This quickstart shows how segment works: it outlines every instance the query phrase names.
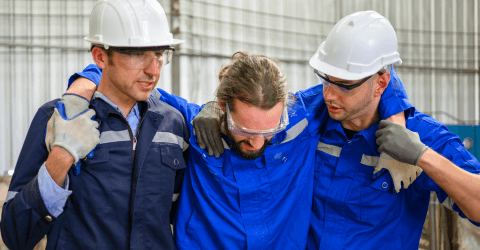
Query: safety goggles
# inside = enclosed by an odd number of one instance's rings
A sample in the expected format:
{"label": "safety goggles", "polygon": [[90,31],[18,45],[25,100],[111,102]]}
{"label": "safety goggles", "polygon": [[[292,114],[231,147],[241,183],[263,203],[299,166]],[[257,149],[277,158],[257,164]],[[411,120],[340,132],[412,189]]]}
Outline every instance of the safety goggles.
{"label": "safety goggles", "polygon": [[169,46],[163,46],[159,47],[147,47],[143,48],[119,47],[111,47],[108,49],[121,54],[121,62],[126,66],[131,69],[144,69],[150,67],[153,62],[159,68],[163,65],[167,65],[171,60],[174,52],[174,48]]}
{"label": "safety goggles", "polygon": [[289,123],[288,112],[286,107],[284,107],[280,120],[280,124],[278,127],[270,129],[264,130],[257,130],[244,128],[236,124],[235,123],[232,118],[228,104],[226,104],[226,110],[228,127],[231,132],[237,135],[249,137],[254,137],[258,136],[263,137],[271,137],[285,130],[285,129]]}
{"label": "safety goggles", "polygon": [[[373,75],[365,78],[359,82],[351,85],[346,85],[334,82],[329,79],[327,75],[315,69],[314,71],[321,81],[326,89],[324,89],[324,93],[333,85],[337,86],[336,87],[332,87],[336,92],[340,91],[342,93],[347,95],[351,95],[357,92],[354,89],[360,86],[372,77]],[[384,73],[379,71],[377,74],[381,75]]]}

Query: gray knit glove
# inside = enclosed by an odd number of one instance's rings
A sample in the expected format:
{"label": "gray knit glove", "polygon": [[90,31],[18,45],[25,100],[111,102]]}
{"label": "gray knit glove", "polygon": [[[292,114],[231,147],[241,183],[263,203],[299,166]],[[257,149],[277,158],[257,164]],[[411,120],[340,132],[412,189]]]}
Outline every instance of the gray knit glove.
{"label": "gray knit glove", "polygon": [[203,149],[207,148],[208,153],[210,156],[215,155],[216,159],[220,157],[220,155],[224,153],[224,148],[223,143],[221,139],[220,132],[220,118],[224,112],[219,108],[218,102],[212,101],[205,104],[204,108],[199,112],[192,122],[193,122],[194,133],[196,137],[199,147]]}
{"label": "gray knit glove", "polygon": [[385,120],[381,120],[379,124],[377,132],[375,133],[377,137],[376,143],[378,144],[378,151],[386,153],[396,160],[416,166],[422,155],[428,147],[424,144],[421,141],[418,134],[409,130],[405,127],[397,123]]}

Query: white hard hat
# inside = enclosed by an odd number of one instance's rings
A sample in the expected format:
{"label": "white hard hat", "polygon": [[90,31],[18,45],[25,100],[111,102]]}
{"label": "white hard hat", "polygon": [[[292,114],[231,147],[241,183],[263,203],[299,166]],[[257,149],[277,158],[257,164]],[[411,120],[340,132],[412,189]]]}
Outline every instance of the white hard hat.
{"label": "white hard hat", "polygon": [[89,24],[89,33],[85,40],[93,44],[104,45],[107,50],[109,46],[118,47],[146,47],[169,46],[176,45],[185,41],[174,39],[169,29],[167,18],[163,9],[157,1],[153,0],[99,0],[95,5],[92,11]]}
{"label": "white hard hat", "polygon": [[325,40],[320,46],[317,51],[310,60],[310,65],[317,70],[331,76],[346,80],[359,80],[376,73],[387,65],[395,64],[400,65],[402,61],[399,56],[397,39],[395,31],[390,23],[386,18],[374,11],[361,11],[349,15],[340,20],[332,29]]}

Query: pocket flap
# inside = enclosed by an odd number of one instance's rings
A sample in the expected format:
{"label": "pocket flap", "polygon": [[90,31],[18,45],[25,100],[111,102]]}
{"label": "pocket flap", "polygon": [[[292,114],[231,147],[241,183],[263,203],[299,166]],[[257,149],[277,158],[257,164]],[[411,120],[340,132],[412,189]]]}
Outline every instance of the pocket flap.
{"label": "pocket flap", "polygon": [[186,168],[186,164],[183,157],[183,152],[181,148],[179,147],[175,147],[165,146],[161,148],[161,160],[163,164],[175,170],[180,169]]}

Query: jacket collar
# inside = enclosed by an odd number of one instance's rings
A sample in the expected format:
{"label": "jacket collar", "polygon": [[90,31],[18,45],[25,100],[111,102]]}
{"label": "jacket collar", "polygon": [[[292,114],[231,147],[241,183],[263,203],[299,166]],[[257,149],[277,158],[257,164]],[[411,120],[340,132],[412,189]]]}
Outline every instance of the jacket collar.
{"label": "jacket collar", "polygon": [[[377,150],[378,146],[376,143],[377,136],[376,138],[375,132],[378,130],[378,123],[375,123],[368,128],[360,131],[356,134],[355,135],[353,139],[360,137],[364,138],[369,146],[370,146],[372,152],[378,156],[379,154]],[[347,138],[342,127],[340,122],[335,120],[331,118],[329,118],[325,124],[325,128],[322,134],[322,138],[329,131],[336,131],[338,135],[339,134],[343,135],[343,141],[346,142]]]}

